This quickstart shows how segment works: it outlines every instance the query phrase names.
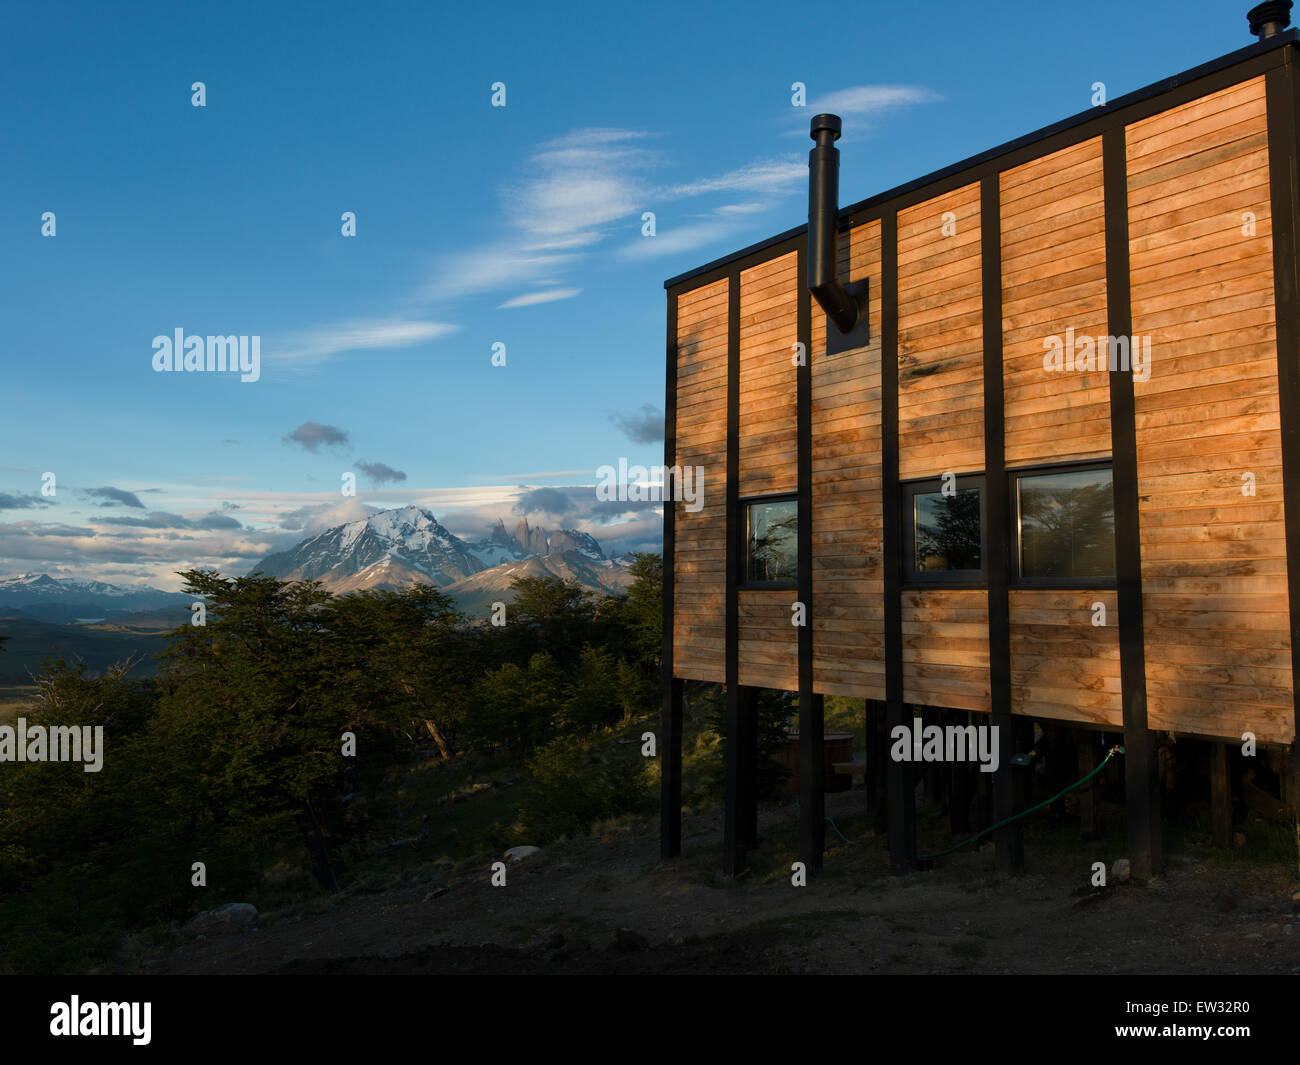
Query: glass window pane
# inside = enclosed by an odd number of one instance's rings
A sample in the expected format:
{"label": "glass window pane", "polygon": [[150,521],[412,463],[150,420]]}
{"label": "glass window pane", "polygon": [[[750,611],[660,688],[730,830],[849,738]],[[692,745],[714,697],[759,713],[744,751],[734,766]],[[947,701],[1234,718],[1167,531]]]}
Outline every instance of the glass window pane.
{"label": "glass window pane", "polygon": [[1103,469],[1066,472],[1017,478],[1020,539],[1020,571],[1023,578],[1114,577],[1114,521],[1111,470]]}
{"label": "glass window pane", "polygon": [[980,491],[976,488],[959,489],[949,496],[937,491],[914,494],[914,547],[915,571],[922,572],[965,570],[978,571],[981,567]]}
{"label": "glass window pane", "polygon": [[747,548],[747,580],[753,582],[793,582],[797,580],[798,547],[797,542],[797,500],[776,501],[748,505]]}

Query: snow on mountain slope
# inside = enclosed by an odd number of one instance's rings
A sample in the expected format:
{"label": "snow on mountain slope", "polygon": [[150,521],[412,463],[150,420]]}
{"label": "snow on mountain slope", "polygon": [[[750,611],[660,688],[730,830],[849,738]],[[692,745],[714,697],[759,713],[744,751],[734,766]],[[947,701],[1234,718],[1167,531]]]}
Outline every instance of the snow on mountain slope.
{"label": "snow on mountain slope", "polygon": [[70,604],[89,605],[116,610],[145,610],[168,606],[187,597],[147,587],[125,587],[90,579],[66,578],[53,578],[46,574],[24,574],[16,577],[0,577],[0,606],[15,608],[46,604]]}
{"label": "snow on mountain slope", "polygon": [[628,584],[626,561],[606,560],[598,542],[588,534],[575,530],[544,530],[521,519],[512,534],[499,519],[487,536],[467,542],[449,531],[428,511],[412,505],[334,527],[261,561],[253,570],[282,579],[316,579],[335,594],[368,589],[401,589],[425,582],[443,588],[465,605],[509,599],[509,583],[518,575],[543,576],[549,574],[571,579],[593,590],[617,591]]}

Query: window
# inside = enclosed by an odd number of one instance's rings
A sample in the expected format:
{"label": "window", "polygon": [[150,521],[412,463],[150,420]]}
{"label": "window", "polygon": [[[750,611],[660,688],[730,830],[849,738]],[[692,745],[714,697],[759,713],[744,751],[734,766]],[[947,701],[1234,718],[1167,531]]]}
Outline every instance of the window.
{"label": "window", "polygon": [[797,525],[798,519],[798,505],[795,497],[743,503],[746,516],[746,538],[744,582],[753,585],[794,585],[797,581],[798,543]]}
{"label": "window", "polygon": [[1111,468],[1107,465],[1019,474],[1013,475],[1012,500],[1018,544],[1016,556],[1020,582],[1065,585],[1108,583],[1114,581],[1114,518]]}
{"label": "window", "polygon": [[905,522],[904,537],[907,570],[904,580],[955,583],[982,582],[985,571],[983,542],[984,508],[983,477],[973,476],[904,485]]}

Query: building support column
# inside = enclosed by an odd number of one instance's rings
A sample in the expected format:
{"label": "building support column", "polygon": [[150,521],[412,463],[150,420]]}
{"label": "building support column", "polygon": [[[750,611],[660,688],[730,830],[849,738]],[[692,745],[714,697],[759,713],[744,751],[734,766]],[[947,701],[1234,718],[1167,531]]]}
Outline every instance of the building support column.
{"label": "building support column", "polygon": [[[904,699],[901,609],[902,554],[901,549],[902,518],[899,479],[898,427],[898,213],[890,212],[881,217],[881,402],[882,406],[881,459],[883,530],[882,540],[886,735],[891,738],[897,726],[913,727]],[[911,761],[895,760],[890,756],[887,769],[887,808],[890,863],[893,875],[901,875],[917,869],[916,844],[915,780]]]}
{"label": "building support column", "polygon": [[665,405],[664,466],[666,471],[663,504],[662,599],[662,641],[660,654],[663,704],[659,748],[661,777],[660,848],[662,858],[677,857],[681,850],[681,785],[684,682],[674,676],[675,504],[674,500],[676,479],[672,471],[675,464],[676,438],[677,346],[678,296],[669,293],[667,313]]}
{"label": "building support column", "polygon": [[[1134,880],[1144,881],[1164,871],[1163,840],[1154,738],[1148,727],[1145,666],[1134,383],[1131,371],[1109,371],[1110,388],[1116,572],[1125,759],[1126,811],[1129,859]],[[1110,336],[1132,338],[1126,145],[1125,129],[1121,126],[1103,133],[1103,155],[1108,329]]]}

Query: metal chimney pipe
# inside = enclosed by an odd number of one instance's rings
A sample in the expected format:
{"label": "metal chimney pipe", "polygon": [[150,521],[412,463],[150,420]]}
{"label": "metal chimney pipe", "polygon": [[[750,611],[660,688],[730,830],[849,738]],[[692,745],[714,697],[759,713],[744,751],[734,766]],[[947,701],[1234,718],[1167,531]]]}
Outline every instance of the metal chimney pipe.
{"label": "metal chimney pipe", "polygon": [[833,143],[840,137],[842,125],[840,117],[832,114],[820,114],[812,117],[810,135],[816,144],[809,154],[808,289],[841,333],[851,332],[866,310],[837,277],[838,251],[838,184],[839,152]]}
{"label": "metal chimney pipe", "polygon": [[1282,33],[1289,23],[1292,6],[1291,0],[1269,0],[1252,8],[1247,14],[1250,30],[1262,41]]}

